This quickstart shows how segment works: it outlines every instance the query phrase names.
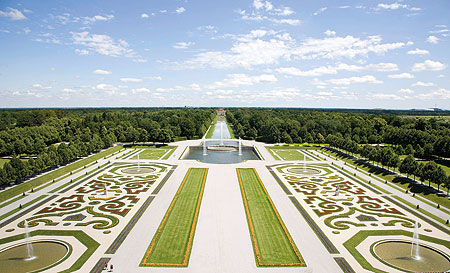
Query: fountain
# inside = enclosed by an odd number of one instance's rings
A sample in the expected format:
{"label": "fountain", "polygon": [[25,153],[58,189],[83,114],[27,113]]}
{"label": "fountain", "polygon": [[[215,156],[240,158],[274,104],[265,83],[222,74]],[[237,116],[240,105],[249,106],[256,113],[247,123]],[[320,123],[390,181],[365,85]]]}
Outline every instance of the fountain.
{"label": "fountain", "polygon": [[203,136],[203,155],[206,156],[207,154],[207,150],[205,138]]}
{"label": "fountain", "polygon": [[418,224],[416,220],[415,222],[415,226],[413,235],[413,239],[411,243],[411,258],[416,260],[420,260],[421,258],[419,254],[419,241]]}
{"label": "fountain", "polygon": [[32,244],[29,239],[30,236],[29,231],[28,221],[26,219],[25,221],[25,233],[26,231],[25,239],[27,250],[27,258],[26,256],[25,260],[32,260],[36,258],[34,255],[34,250]]}
{"label": "fountain", "polygon": [[239,136],[239,142],[238,151],[238,155],[241,156],[242,154],[242,148],[241,139]]}

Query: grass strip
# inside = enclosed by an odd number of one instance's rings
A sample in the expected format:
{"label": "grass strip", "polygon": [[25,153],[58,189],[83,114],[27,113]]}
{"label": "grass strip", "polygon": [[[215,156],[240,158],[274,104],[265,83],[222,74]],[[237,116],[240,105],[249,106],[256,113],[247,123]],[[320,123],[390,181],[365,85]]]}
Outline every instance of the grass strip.
{"label": "grass strip", "polygon": [[64,167],[55,170],[24,183],[20,184],[0,193],[0,202],[2,202],[39,186],[43,184],[66,174],[70,172],[80,168],[109,154],[121,149],[122,146],[118,145],[89,157],[81,160],[76,161]]}
{"label": "grass strip", "polygon": [[141,262],[140,266],[175,267],[187,267],[188,265],[201,202],[207,175],[208,169],[204,168],[190,168],[182,182],[163,219],[154,237]]}
{"label": "grass strip", "polygon": [[182,160],[181,159],[185,152],[189,147],[190,146],[186,146],[185,148],[178,159],[178,160]]}
{"label": "grass strip", "polygon": [[231,139],[235,139],[236,138],[234,132],[233,127],[232,129],[232,125],[231,125],[227,122],[226,121],[227,126],[230,136]]}
{"label": "grass strip", "polygon": [[[139,154],[139,159],[159,160],[163,156],[167,157],[167,153],[169,152],[169,156],[178,147],[174,146],[166,146],[162,147],[158,147],[160,148],[153,147],[143,148],[143,149]],[[135,160],[138,159],[138,155],[136,155],[131,159]]]}
{"label": "grass strip", "polygon": [[4,203],[0,205],[0,208],[2,208],[21,199],[26,197],[26,195],[22,195],[17,197],[13,199],[12,199],[7,202]]}
{"label": "grass strip", "polygon": [[256,146],[253,146],[256,152],[260,158],[262,160],[266,160],[264,158]]}
{"label": "grass strip", "polygon": [[418,208],[417,207],[408,201],[405,200],[398,196],[392,196],[396,199],[400,201],[411,208],[421,212],[422,213],[435,220],[445,225],[446,225],[446,221],[435,215],[421,208],[416,209]]}
{"label": "grass strip", "polygon": [[237,168],[237,174],[245,209],[257,266],[270,267],[295,266],[306,266],[296,246],[282,220],[265,188],[254,168]]}
{"label": "grass strip", "polygon": [[8,217],[13,214],[35,203],[48,196],[46,195],[42,195],[34,199],[23,205],[22,206],[21,208],[19,207],[10,211],[9,212],[4,214],[0,216],[0,221],[7,217]]}
{"label": "grass strip", "polygon": [[108,162],[104,164],[81,175],[58,187],[50,191],[49,192],[49,193],[53,193],[57,192],[62,189],[79,180],[84,178],[92,173],[97,171],[107,165],[111,163]]}
{"label": "grass strip", "polygon": [[215,123],[216,125],[215,121],[214,123],[210,125],[208,132],[206,134],[205,138],[207,139],[211,139],[213,135],[213,133],[215,129]]}
{"label": "grass strip", "polygon": [[177,147],[178,146],[170,146],[173,147],[166,155],[161,158],[161,160],[168,160],[170,157],[175,151]]}
{"label": "grass strip", "polygon": [[311,158],[310,158],[306,156],[297,149],[279,149],[270,147],[266,147],[272,154],[273,155],[275,154],[280,158],[287,161],[292,160],[302,160],[311,161]]}

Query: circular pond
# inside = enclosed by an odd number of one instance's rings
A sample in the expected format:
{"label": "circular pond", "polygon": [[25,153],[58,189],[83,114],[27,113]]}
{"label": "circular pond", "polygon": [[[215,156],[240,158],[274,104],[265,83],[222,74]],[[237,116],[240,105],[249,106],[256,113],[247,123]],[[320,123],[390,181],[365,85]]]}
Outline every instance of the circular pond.
{"label": "circular pond", "polygon": [[131,174],[142,174],[154,172],[155,170],[154,168],[145,166],[140,166],[142,167],[133,167],[125,168],[121,170],[122,173]]}
{"label": "circular pond", "polygon": [[10,247],[0,251],[0,256],[1,272],[6,273],[12,273],[33,272],[48,268],[56,264],[67,256],[69,251],[69,247],[63,243],[58,241],[35,241],[30,243],[33,249],[33,256],[28,258],[27,244],[24,243]]}
{"label": "circular pond", "polygon": [[310,175],[316,175],[321,173],[321,171],[313,168],[307,167],[306,168],[300,167],[292,167],[294,168],[290,168],[286,171],[297,174]]}
{"label": "circular pond", "polygon": [[373,245],[373,251],[378,259],[384,263],[390,266],[404,271],[413,272],[445,272],[450,270],[450,258],[445,254],[436,249],[426,245],[420,244],[418,249],[419,257],[411,257],[411,250],[412,242],[406,241],[388,240],[390,241],[382,241]]}

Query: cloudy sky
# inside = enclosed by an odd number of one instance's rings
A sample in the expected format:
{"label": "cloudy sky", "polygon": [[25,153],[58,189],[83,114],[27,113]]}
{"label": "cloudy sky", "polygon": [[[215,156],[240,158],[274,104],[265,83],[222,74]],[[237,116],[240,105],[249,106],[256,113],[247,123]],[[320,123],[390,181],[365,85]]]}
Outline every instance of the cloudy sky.
{"label": "cloudy sky", "polygon": [[22,107],[211,106],[362,108],[389,108],[400,109],[436,107],[450,109],[450,0],[419,1],[362,1],[238,0],[216,1],[205,0],[99,1],[39,1],[33,0],[15,1],[1,0],[0,8],[0,107]]}

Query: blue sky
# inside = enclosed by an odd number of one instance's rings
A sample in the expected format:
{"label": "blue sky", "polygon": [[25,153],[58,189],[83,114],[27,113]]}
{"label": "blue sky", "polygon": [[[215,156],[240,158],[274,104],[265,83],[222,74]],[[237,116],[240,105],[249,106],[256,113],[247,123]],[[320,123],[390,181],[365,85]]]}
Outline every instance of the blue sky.
{"label": "blue sky", "polygon": [[259,0],[195,1],[41,1],[0,1],[0,107],[138,107],[207,106],[363,108],[386,108],[401,109],[438,107],[450,110],[450,45],[450,2],[446,0],[420,1],[308,1],[293,0],[265,1]]}

